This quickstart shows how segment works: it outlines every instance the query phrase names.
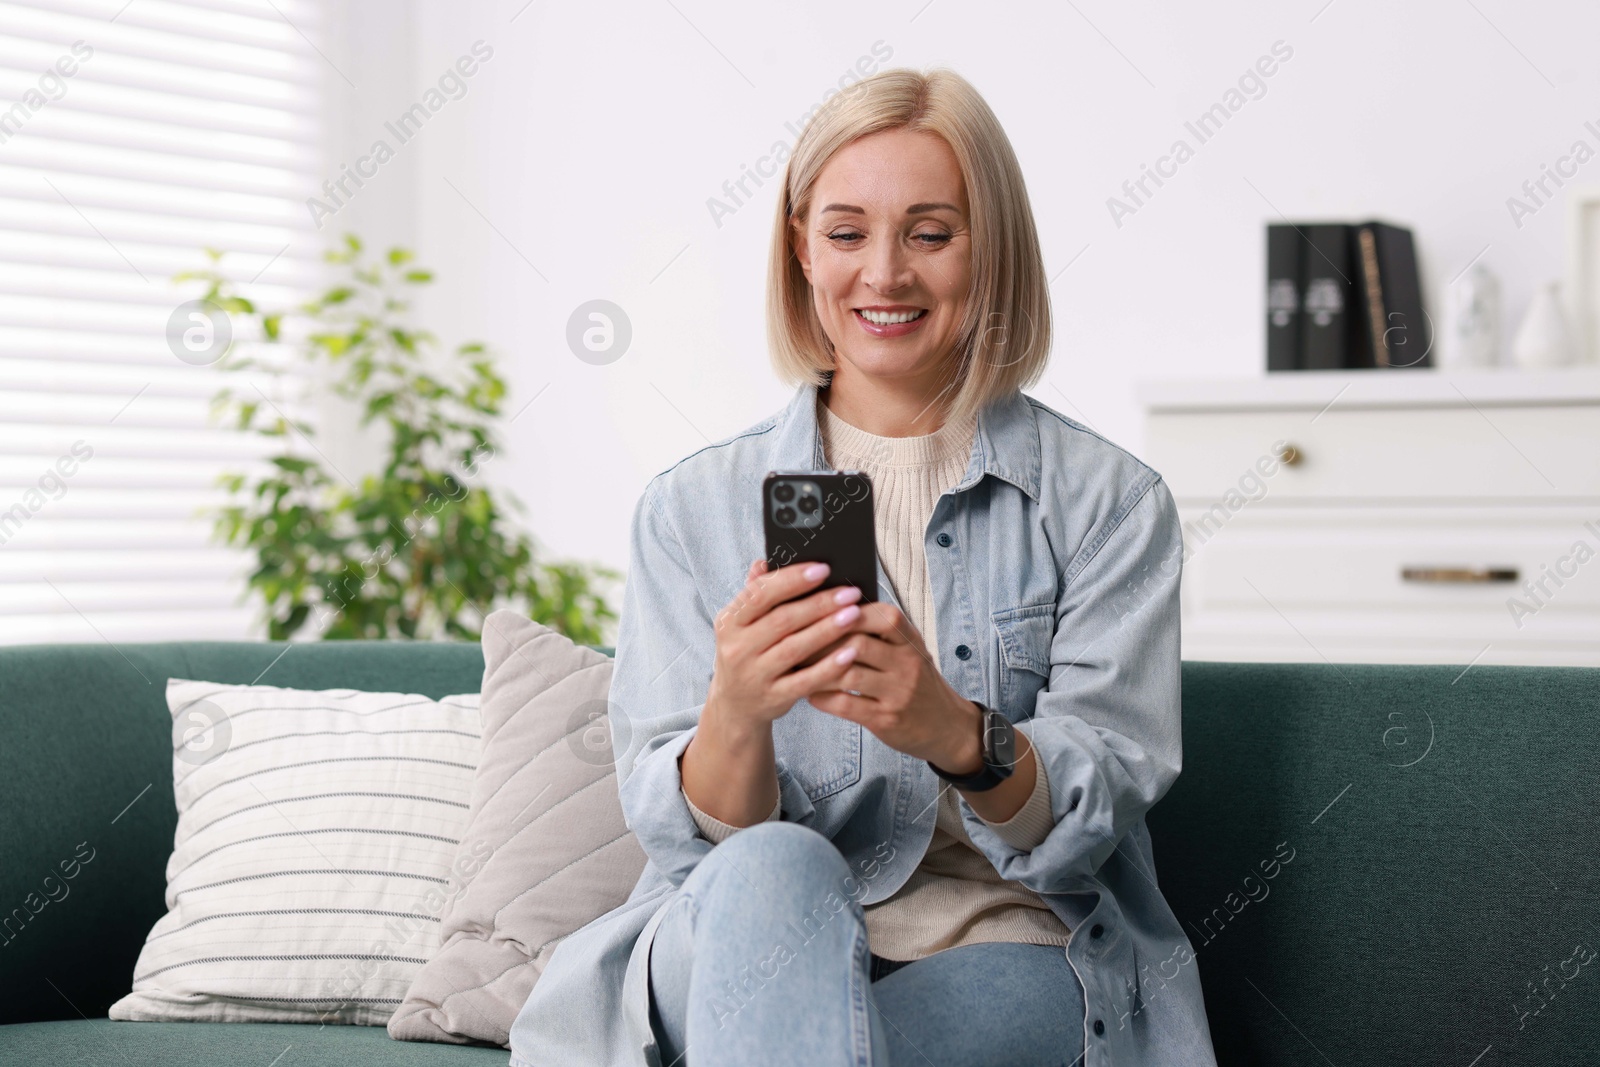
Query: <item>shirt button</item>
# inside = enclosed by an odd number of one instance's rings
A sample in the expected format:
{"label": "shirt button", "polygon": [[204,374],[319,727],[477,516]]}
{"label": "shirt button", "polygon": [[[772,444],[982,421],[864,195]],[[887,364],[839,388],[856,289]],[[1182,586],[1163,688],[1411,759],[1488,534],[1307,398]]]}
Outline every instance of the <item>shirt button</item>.
{"label": "shirt button", "polygon": [[1103,1036],[1105,1029],[1103,1021],[1097,1018],[1092,1025],[1096,1036]]}
{"label": "shirt button", "polygon": [[954,541],[948,533],[942,532],[936,536],[936,543],[941,547],[949,547]]}
{"label": "shirt button", "polygon": [[970,659],[972,655],[972,651],[969,646],[962,644],[956,647],[954,651],[956,656],[959,660],[965,661]]}
{"label": "shirt button", "polygon": [[1104,932],[1104,928],[1102,924],[1097,923],[1091,928],[1090,935],[1092,939],[1098,939],[1102,937]]}

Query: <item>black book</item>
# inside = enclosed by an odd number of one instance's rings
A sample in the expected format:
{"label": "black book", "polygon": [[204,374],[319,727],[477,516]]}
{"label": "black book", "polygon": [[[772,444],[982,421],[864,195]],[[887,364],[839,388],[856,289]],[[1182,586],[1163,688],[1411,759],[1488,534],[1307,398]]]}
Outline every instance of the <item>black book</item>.
{"label": "black book", "polygon": [[1300,368],[1301,238],[1293,226],[1286,224],[1268,224],[1267,231],[1266,337],[1267,367],[1268,372],[1296,370]]}
{"label": "black book", "polygon": [[1302,370],[1340,369],[1349,365],[1347,355],[1350,337],[1352,278],[1350,225],[1342,224],[1310,224],[1300,226],[1301,290],[1300,352]]}
{"label": "black book", "polygon": [[1412,231],[1373,220],[1352,228],[1351,255],[1354,270],[1357,313],[1352,317],[1358,327],[1350,345],[1350,367],[1404,368],[1432,366],[1432,327],[1424,309]]}

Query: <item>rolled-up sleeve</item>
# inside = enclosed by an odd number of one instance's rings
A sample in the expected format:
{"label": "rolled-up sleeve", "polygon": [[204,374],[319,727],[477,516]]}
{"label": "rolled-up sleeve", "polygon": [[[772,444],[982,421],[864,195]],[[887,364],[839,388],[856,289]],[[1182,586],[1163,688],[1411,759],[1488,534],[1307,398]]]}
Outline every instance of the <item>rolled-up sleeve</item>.
{"label": "rolled-up sleeve", "polygon": [[1034,785],[1023,805],[1010,819],[1003,821],[991,821],[985,818],[984,822],[1009,844],[1020,850],[1030,850],[1044,841],[1054,824],[1050,798],[1049,777],[1042,764],[1037,764]]}
{"label": "rolled-up sleeve", "polygon": [[[715,650],[714,618],[722,606],[709,604],[703,590],[719,588],[715,575],[698,574],[665,506],[661,476],[649,485],[636,508],[632,526],[629,570],[623,598],[609,708],[621,803],[626,821],[651,861],[672,883],[680,885],[714,843],[701,833],[683,791],[678,761],[696,729],[711,680]],[[796,783],[780,773],[780,806],[784,812],[811,813],[810,801]]]}
{"label": "rolled-up sleeve", "polygon": [[[685,792],[685,801],[692,817],[702,835],[714,844],[725,840],[744,827],[740,827],[722,821],[700,809]],[[775,802],[772,810],[763,821],[779,821],[781,814],[781,800]]]}
{"label": "rolled-up sleeve", "polygon": [[997,833],[963,802],[963,820],[973,840],[1004,877],[1042,893],[1074,891],[1107,860],[1126,832],[1170,789],[1182,766],[1179,578],[1183,559],[1183,539],[1175,505],[1166,484],[1151,471],[1145,483],[1129,489],[1121,505],[1087,538],[1063,574],[1052,641],[1048,685],[1038,694],[1034,718],[1018,726],[1032,742],[1041,773],[1047,773],[1053,827],[1029,851],[1018,847],[1016,836]]}
{"label": "rolled-up sleeve", "polygon": [[650,483],[635,509],[631,533],[629,569],[623,597],[609,707],[620,794],[625,819],[650,859],[673,882],[679,885],[711,845],[698,831],[682,792],[677,759],[692,737],[709,686],[714,652],[713,612],[700,596],[690,562],[661,508],[661,477]]}

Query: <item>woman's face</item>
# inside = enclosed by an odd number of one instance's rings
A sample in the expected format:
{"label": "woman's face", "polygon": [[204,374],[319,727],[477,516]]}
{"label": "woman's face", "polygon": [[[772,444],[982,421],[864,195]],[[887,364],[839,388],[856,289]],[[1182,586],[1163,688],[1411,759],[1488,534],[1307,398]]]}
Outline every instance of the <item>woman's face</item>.
{"label": "woman's face", "polygon": [[959,332],[970,287],[970,238],[966,192],[957,159],[946,141],[935,134],[897,129],[864,136],[836,152],[815,182],[809,217],[795,222],[795,252],[812,287],[815,310],[839,360],[870,378],[942,378]]}

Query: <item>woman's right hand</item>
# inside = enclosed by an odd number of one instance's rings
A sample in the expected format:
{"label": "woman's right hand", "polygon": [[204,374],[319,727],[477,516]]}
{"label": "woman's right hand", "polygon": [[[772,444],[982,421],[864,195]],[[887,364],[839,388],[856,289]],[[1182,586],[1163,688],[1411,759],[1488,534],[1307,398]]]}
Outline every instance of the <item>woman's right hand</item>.
{"label": "woman's right hand", "polygon": [[829,573],[825,564],[795,564],[768,572],[765,562],[757,560],[747,573],[746,586],[714,619],[715,649],[713,675],[695,734],[680,757],[681,784],[686,796],[702,811],[732,826],[749,826],[769,817],[779,801],[772,725],[803,696],[834,688],[855,659],[855,648],[832,649],[861,617],[859,589],[816,589]]}
{"label": "woman's right hand", "polygon": [[756,560],[748,570],[746,587],[715,618],[715,662],[705,710],[729,723],[768,724],[783,716],[801,697],[830,688],[848,669],[856,651],[849,646],[832,655],[819,655],[847,635],[860,615],[860,590],[850,586],[813,591],[829,574],[826,563],[797,563],[769,571],[764,560]]}

